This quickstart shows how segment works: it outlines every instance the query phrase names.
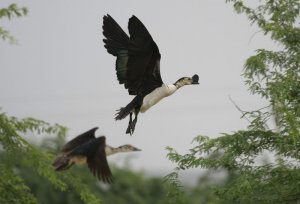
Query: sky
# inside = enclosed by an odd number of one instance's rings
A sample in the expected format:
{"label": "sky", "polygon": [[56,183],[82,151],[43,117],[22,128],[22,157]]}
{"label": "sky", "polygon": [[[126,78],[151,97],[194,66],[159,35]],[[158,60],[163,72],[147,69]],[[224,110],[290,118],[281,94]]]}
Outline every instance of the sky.
{"label": "sky", "polygon": [[[71,0],[55,0],[49,1],[19,0],[13,1],[1,0],[0,8],[14,2],[29,9],[28,16],[10,21],[1,19],[0,24],[18,40],[18,45],[11,45],[5,41],[0,41],[0,108],[9,115],[20,117],[34,117],[52,123],[58,123],[69,128],[67,139],[71,139],[77,135],[98,126],[97,135],[106,135],[108,145],[115,146],[131,144],[143,150],[142,152],[110,156],[109,161],[121,165],[129,161],[133,169],[156,175],[163,175],[173,170],[177,166],[166,158],[167,152],[164,148],[171,146],[181,153],[187,153],[192,146],[192,139],[198,135],[206,135],[212,137],[246,128],[249,122],[241,118],[241,114],[229,99],[229,95],[242,110],[254,110],[262,107],[267,103],[256,96],[250,94],[242,76],[243,66],[247,58],[254,54],[257,48],[273,49],[274,45],[256,26],[251,24],[245,16],[236,14],[231,4],[215,0],[193,0],[185,1],[177,0],[153,1],[129,0],[119,1],[91,0],[87,1]],[[161,73],[164,83],[173,83],[183,76],[199,75],[200,86],[187,86],[180,89],[173,95],[164,99],[144,114],[140,114],[133,137],[125,134],[129,118],[119,121],[114,120],[115,110],[128,104],[132,99],[122,85],[119,85],[115,73],[115,58],[106,52],[102,40],[102,17],[109,13],[128,34],[127,23],[131,15],[136,15],[145,25],[159,48],[161,55]],[[200,169],[184,172],[183,177],[194,178],[201,173]]]}

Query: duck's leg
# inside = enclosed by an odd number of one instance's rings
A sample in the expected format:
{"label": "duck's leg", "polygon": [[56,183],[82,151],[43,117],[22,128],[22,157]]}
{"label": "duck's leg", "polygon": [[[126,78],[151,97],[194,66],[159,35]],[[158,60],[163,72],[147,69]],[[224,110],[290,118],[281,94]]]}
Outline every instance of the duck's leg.
{"label": "duck's leg", "polygon": [[126,129],[126,134],[128,134],[132,135],[135,129],[135,126],[137,121],[137,117],[139,113],[139,109],[140,111],[139,107],[138,109],[135,109],[134,111],[135,117],[133,121],[132,118],[132,111],[130,114],[130,118],[127,130]]}
{"label": "duck's leg", "polygon": [[132,112],[130,112],[130,113],[129,117],[130,115],[129,121],[128,128],[127,126],[126,134],[130,134],[131,135],[132,134],[131,130],[132,118]]}
{"label": "duck's leg", "polygon": [[135,117],[133,121],[132,122],[131,128],[132,134],[134,132],[136,123],[137,121],[138,116],[139,112],[139,110],[134,112],[135,113]]}

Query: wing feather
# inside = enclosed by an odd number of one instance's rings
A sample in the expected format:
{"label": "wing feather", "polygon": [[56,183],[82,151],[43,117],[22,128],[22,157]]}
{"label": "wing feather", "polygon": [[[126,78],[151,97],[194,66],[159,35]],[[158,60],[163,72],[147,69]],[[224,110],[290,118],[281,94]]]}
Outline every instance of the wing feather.
{"label": "wing feather", "polygon": [[96,127],[91,129],[86,132],[79,135],[64,145],[62,149],[62,152],[66,153],[71,151],[78,147],[79,146],[91,140],[95,139],[95,133],[98,128],[99,127]]}
{"label": "wing feather", "polygon": [[116,72],[119,83],[124,85],[124,86],[128,91],[130,95],[146,95],[163,84],[160,73],[160,60],[161,56],[158,48],[147,29],[139,19],[135,16],[133,16],[129,19],[128,26],[130,37],[126,34],[111,16],[107,15],[103,17],[103,31],[105,47],[109,53],[117,57],[116,64]]}
{"label": "wing feather", "polygon": [[161,86],[163,82],[160,75],[160,55],[159,50],[156,44],[153,40],[150,34],[146,28],[140,20],[137,17],[133,16],[129,20],[128,27],[130,35],[129,44],[129,48],[128,71],[127,75],[128,79],[128,83],[127,85],[130,94],[135,95],[139,94],[142,92],[147,92],[141,94],[147,94],[156,88]]}
{"label": "wing feather", "polygon": [[121,50],[127,50],[128,48],[128,42],[129,38],[128,36],[118,24],[110,15],[107,15],[103,17],[103,35],[107,38],[103,40],[105,44],[105,47],[109,53],[115,56],[117,56],[118,52]]}
{"label": "wing feather", "polygon": [[95,148],[95,152],[94,153],[87,156],[87,163],[90,170],[93,174],[96,177],[104,182],[108,183],[112,183],[113,181],[113,177],[111,172],[106,158],[105,149],[106,144],[105,143],[105,137],[103,136],[96,139],[95,143],[97,143],[97,148]]}

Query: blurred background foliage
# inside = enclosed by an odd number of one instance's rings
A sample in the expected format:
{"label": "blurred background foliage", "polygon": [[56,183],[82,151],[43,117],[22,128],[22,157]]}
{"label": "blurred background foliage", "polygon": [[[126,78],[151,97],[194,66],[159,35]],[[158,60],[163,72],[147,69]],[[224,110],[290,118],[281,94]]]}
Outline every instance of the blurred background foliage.
{"label": "blurred background foliage", "polygon": [[[115,178],[115,183],[110,185],[101,184],[94,178],[86,167],[74,167],[69,171],[61,173],[54,172],[51,164],[54,157],[65,142],[66,128],[57,124],[53,125],[37,119],[29,118],[20,119],[6,114],[0,110],[0,203],[89,203],[140,204],[187,203],[191,204],[212,203],[300,203],[300,103],[300,39],[299,18],[300,4],[299,0],[273,0],[259,1],[260,5],[255,8],[245,5],[246,1],[228,0],[238,13],[244,13],[249,19],[251,23],[256,23],[263,33],[271,38],[278,46],[279,50],[275,51],[262,49],[257,50],[255,55],[249,57],[246,61],[243,75],[251,93],[256,94],[267,100],[269,105],[258,110],[250,111],[243,111],[235,104],[242,116],[250,122],[248,129],[224,134],[215,138],[199,135],[194,140],[194,146],[185,154],[181,154],[171,147],[167,148],[169,152],[168,156],[177,166],[173,172],[163,178],[157,177],[150,177],[141,172],[134,172],[128,166],[122,167],[113,166],[112,170]],[[207,169],[206,173],[202,174],[195,186],[185,186],[177,179],[180,172],[191,168],[198,168]],[[0,9],[0,19],[25,16],[28,12],[27,8],[18,7],[15,3],[5,8]],[[0,26],[0,37],[12,43],[16,42],[15,38],[6,30]],[[44,140],[39,144],[31,144],[23,137],[31,134],[38,135]],[[265,155],[269,155],[271,159],[266,159]]]}
{"label": "blurred background foliage", "polygon": [[[17,151],[12,155],[8,155],[6,151],[0,151],[0,163],[10,162],[9,170],[10,174],[1,175],[0,187],[5,193],[1,194],[1,203],[36,203],[51,204],[55,203],[59,204],[68,203],[78,204],[85,203],[91,203],[138,204],[158,204],[177,203],[178,199],[182,202],[194,204],[203,203],[207,203],[214,200],[214,196],[209,186],[211,183],[224,185],[224,181],[213,180],[211,174],[203,174],[199,179],[195,186],[185,186],[185,191],[175,200],[170,199],[169,194],[172,194],[174,190],[167,180],[161,177],[151,177],[142,172],[138,172],[131,170],[129,166],[118,167],[111,164],[115,182],[109,185],[99,182],[90,172],[86,166],[74,166],[67,172],[53,172],[50,159],[45,166],[45,168],[60,179],[69,186],[62,189],[54,185],[48,177],[41,176],[34,164],[25,165],[31,152]],[[62,146],[65,142],[63,137],[47,137],[37,145],[31,146],[38,151],[51,155],[51,158],[58,153]],[[76,176],[79,188],[83,188],[78,193],[78,189],[70,184]],[[39,158],[34,158],[30,157],[34,163],[39,162],[43,155]],[[99,200],[89,199],[91,195]],[[16,176],[21,180],[12,180]],[[84,200],[81,194],[86,194]],[[90,190],[82,190],[86,188]]]}
{"label": "blurred background foliage", "polygon": [[[274,43],[278,46],[278,50],[257,49],[255,54],[246,60],[243,72],[243,76],[250,92],[266,100],[268,105],[257,110],[249,111],[242,110],[232,101],[242,115],[249,123],[248,129],[225,133],[220,136],[213,138],[201,135],[197,136],[194,140],[194,145],[187,154],[178,153],[175,149],[168,147],[169,152],[168,158],[178,165],[171,177],[173,183],[180,183],[176,178],[176,174],[181,171],[192,168],[203,168],[212,171],[225,168],[233,177],[224,186],[215,186],[212,193],[217,197],[214,203],[300,203],[300,100],[300,35],[299,20],[300,4],[299,0],[268,0],[256,2],[255,7],[249,5],[249,1],[229,0],[226,1],[232,3],[237,13],[244,13],[251,22],[257,24],[261,32],[272,39]],[[270,156],[269,160],[264,159],[265,154]]]}
{"label": "blurred background foliage", "polygon": [[[74,167],[69,171],[58,173],[54,171],[51,165],[54,158],[59,152],[64,143],[67,132],[67,128],[57,124],[50,124],[44,121],[33,118],[16,118],[5,113],[0,107],[0,203],[7,204],[56,203],[90,203],[139,204],[151,204],[176,203],[179,201],[186,203],[199,203],[198,194],[203,194],[200,199],[205,202],[214,198],[203,184],[210,180],[206,174],[196,187],[186,187],[186,191],[177,196],[175,200],[169,196],[175,194],[179,191],[166,179],[159,177],[150,177],[141,172],[135,172],[131,170],[129,166],[119,167],[112,165],[113,174],[115,178],[115,183],[110,185],[99,182],[93,177],[86,166],[78,167]],[[26,16],[28,12],[27,7],[21,7],[13,3],[7,7],[0,9],[0,19],[5,18],[9,20],[18,17]],[[6,29],[0,26],[0,36],[2,40],[7,41],[12,44],[17,44],[16,38]],[[32,135],[39,140],[34,142],[30,140]]]}

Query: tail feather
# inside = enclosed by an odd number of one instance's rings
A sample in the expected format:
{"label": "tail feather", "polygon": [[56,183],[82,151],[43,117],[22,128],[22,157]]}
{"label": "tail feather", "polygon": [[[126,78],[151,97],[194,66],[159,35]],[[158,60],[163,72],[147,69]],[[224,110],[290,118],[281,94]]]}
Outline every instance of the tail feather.
{"label": "tail feather", "polygon": [[52,164],[56,172],[57,171],[61,171],[69,169],[72,165],[73,164],[69,165],[69,161],[70,161],[69,157],[65,155],[61,155],[57,157]]}
{"label": "tail feather", "polygon": [[115,120],[121,120],[125,118],[125,117],[129,115],[132,110],[126,106],[127,107],[122,107],[116,111],[118,112],[114,115],[116,115]]}
{"label": "tail feather", "polygon": [[127,116],[133,111],[135,110],[135,111],[139,112],[139,110],[141,106],[143,101],[143,97],[139,95],[137,95],[126,107],[121,107],[118,111],[117,109],[117,113],[114,115],[116,115],[115,120],[121,120],[125,118]]}

